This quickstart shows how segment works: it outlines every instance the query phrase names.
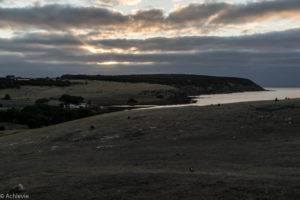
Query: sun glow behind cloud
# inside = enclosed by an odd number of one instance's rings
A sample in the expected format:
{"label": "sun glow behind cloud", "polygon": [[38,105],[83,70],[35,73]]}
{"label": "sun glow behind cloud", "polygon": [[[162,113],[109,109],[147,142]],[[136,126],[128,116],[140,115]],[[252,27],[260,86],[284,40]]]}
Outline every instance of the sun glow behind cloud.
{"label": "sun glow behind cloud", "polygon": [[85,46],[81,46],[81,48],[86,50],[91,53],[95,54],[100,53],[107,53],[111,52],[108,50],[100,49],[90,45],[83,45]]}
{"label": "sun glow behind cloud", "polygon": [[97,62],[97,65],[102,65],[100,66],[104,65],[108,66],[123,65],[152,65],[156,63],[154,62],[131,62],[123,61],[125,62],[115,61],[106,61],[104,62]]}
{"label": "sun glow behind cloud", "polygon": [[[91,45],[82,45],[81,48],[93,54],[109,53],[126,54],[130,53],[133,54],[138,54],[143,52],[139,51],[138,51],[136,47],[130,47],[129,49],[115,48],[99,48],[95,46]],[[151,53],[153,53],[152,51]]]}
{"label": "sun glow behind cloud", "polygon": [[[299,65],[299,47],[295,48],[295,44],[299,44],[300,16],[300,0],[240,0],[227,1],[223,0],[194,1],[190,0],[165,0],[157,1],[135,0],[130,1],[118,0],[28,0],[22,1],[0,0],[0,74],[14,68],[22,70],[30,69],[28,73],[33,72],[31,64],[37,64],[35,71],[51,70],[57,66],[57,73],[62,73],[60,69],[76,71],[74,66],[87,71],[94,69],[98,70],[105,68],[106,72],[122,73],[151,72],[159,73],[163,72],[172,73],[203,73],[216,72],[220,75],[229,74],[233,71],[241,71],[251,68],[253,73],[255,67],[275,66],[281,64],[285,67]],[[281,31],[278,35],[275,31]]]}

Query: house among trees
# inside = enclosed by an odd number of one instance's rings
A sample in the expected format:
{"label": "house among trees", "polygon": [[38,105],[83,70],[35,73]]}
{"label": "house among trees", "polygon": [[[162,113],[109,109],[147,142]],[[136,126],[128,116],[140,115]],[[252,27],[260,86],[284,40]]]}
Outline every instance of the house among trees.
{"label": "house among trees", "polygon": [[88,104],[86,103],[81,103],[77,104],[64,104],[64,108],[75,109],[87,108],[88,106]]}
{"label": "house among trees", "polygon": [[10,79],[15,80],[17,78],[13,75],[8,75],[7,74],[6,79]]}
{"label": "house among trees", "polygon": [[79,96],[73,96],[65,94],[63,95],[58,99],[64,103],[63,106],[65,108],[76,109],[85,108],[89,107],[88,106],[87,102],[86,104],[83,97]]}

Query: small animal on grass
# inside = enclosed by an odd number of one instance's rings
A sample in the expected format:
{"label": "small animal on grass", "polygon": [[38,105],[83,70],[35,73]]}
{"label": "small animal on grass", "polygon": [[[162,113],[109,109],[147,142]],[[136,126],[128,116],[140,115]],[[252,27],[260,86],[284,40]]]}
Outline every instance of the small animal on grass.
{"label": "small animal on grass", "polygon": [[94,124],[93,126],[92,124],[90,127],[90,130],[94,130],[95,128]]}

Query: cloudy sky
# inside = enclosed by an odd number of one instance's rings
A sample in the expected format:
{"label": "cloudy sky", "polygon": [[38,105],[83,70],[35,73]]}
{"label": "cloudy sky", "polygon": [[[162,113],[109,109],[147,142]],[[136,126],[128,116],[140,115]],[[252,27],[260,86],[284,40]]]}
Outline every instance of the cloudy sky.
{"label": "cloudy sky", "polygon": [[249,78],[264,86],[300,86],[300,0],[197,0],[91,0],[0,0],[0,76],[11,74],[30,77],[45,76],[58,76],[62,74],[118,74],[169,73],[202,74],[224,76],[236,76]]}

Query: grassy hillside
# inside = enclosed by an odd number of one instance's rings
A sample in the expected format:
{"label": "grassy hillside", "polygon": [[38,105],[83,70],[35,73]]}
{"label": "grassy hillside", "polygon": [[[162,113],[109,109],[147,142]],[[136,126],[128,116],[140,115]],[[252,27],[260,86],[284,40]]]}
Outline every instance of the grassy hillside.
{"label": "grassy hillside", "polygon": [[250,80],[241,78],[222,77],[195,75],[168,74],[155,74],[153,75],[130,75],[110,76],[96,75],[92,76],[84,75],[66,75],[62,76],[62,79],[87,80],[113,81],[118,82],[141,83],[147,83],[167,85],[173,86],[182,89],[192,95],[219,93],[239,92],[246,91],[260,91],[264,89]]}
{"label": "grassy hillside", "polygon": [[[57,100],[61,95],[66,94],[76,96],[81,96],[88,101],[90,101],[94,104],[101,105],[122,105],[126,104],[130,98],[136,99],[138,104],[159,105],[177,103],[187,103],[184,98],[187,96],[179,97],[183,94],[177,88],[164,85],[144,83],[126,83],[102,81],[94,81],[90,80],[88,81],[81,81],[82,84],[73,84],[67,87],[45,86],[41,87],[39,86],[23,86],[19,89],[15,88],[5,89],[0,89],[0,98],[8,94],[9,94],[12,99],[8,101],[0,99],[0,103],[5,107],[20,107],[34,104],[36,100],[44,98],[50,98]],[[77,80],[76,82],[81,82]]]}
{"label": "grassy hillside", "polygon": [[163,109],[139,110],[112,113],[79,120],[35,130],[21,131],[4,131],[0,137],[0,155],[1,159],[0,172],[0,193],[4,193],[10,190],[14,185],[23,184],[26,192],[32,200],[39,199],[49,200],[56,199],[88,199],[157,200],[197,200],[201,199],[210,200],[221,199],[226,200],[259,199],[286,200],[299,199],[300,193],[300,159],[299,155],[300,139],[300,100],[287,100],[278,102],[260,102],[201,107],[183,107]]}

